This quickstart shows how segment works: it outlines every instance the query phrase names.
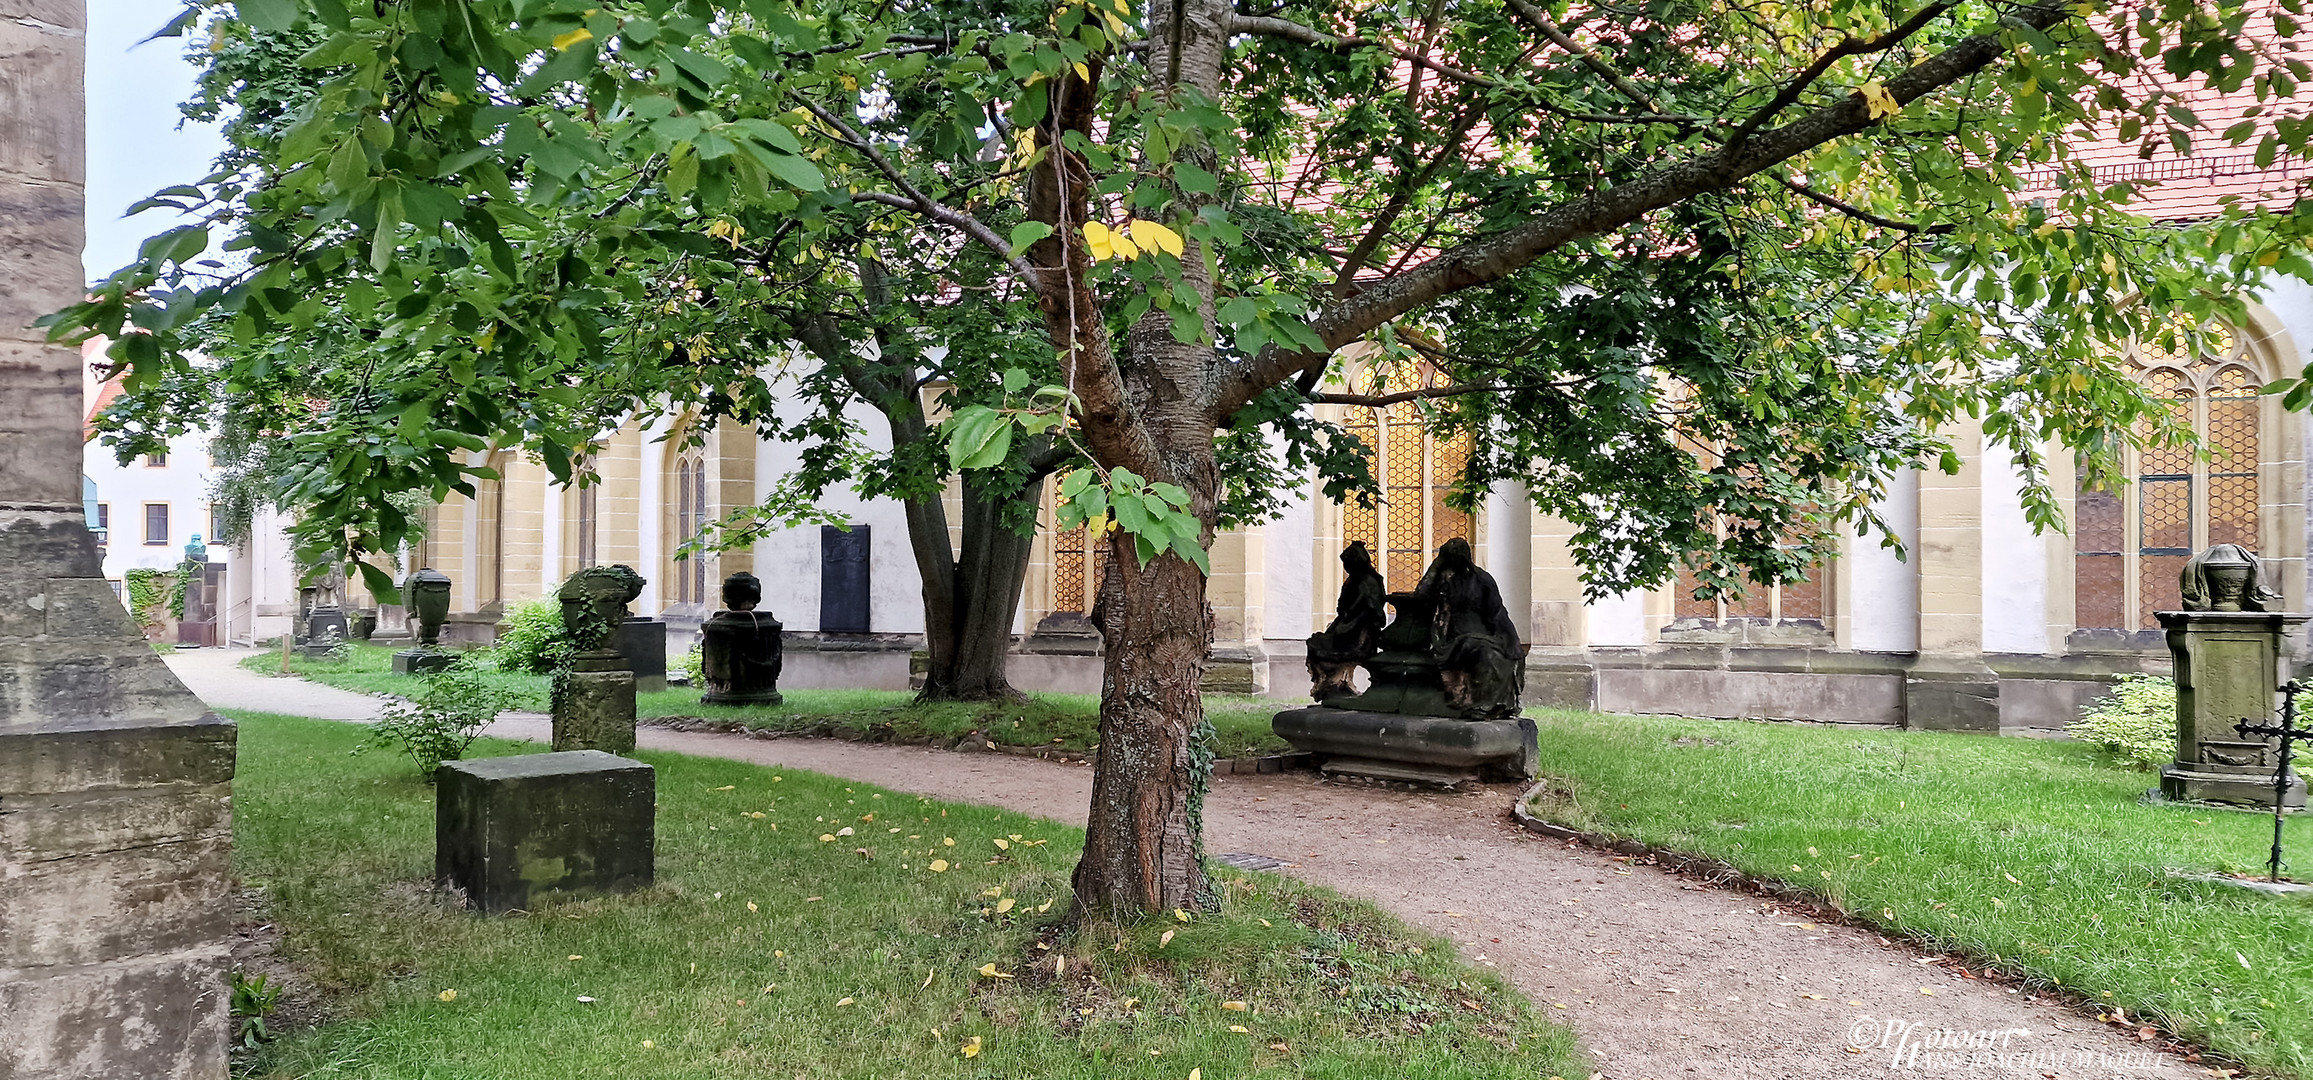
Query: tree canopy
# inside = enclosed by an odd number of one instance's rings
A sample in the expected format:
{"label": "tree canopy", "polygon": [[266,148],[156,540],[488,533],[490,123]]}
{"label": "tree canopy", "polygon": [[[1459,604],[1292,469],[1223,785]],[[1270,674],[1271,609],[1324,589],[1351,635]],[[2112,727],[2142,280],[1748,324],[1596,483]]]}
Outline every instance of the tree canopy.
{"label": "tree canopy", "polygon": [[[763,374],[824,315],[838,326],[819,356],[931,358],[976,368],[980,390],[944,426],[948,466],[1028,475],[1052,439],[1086,463],[1062,519],[1116,522],[1101,621],[1110,673],[1095,821],[1078,892],[1120,910],[1195,901],[1195,673],[1202,665],[1202,548],[1223,516],[1228,474],[1273,491],[1312,464],[1354,486],[1354,452],[1310,418],[1309,405],[1420,401],[1439,430],[1470,432],[1476,448],[1457,499],[1510,483],[1569,523],[1594,594],[1660,583],[1690,560],[1708,589],[1791,577],[1830,551],[1840,522],[1878,526],[1874,504],[1897,469],[1957,465],[1943,433],[1968,416],[2023,469],[2032,519],[2058,525],[2043,448],[2102,462],[2141,429],[2175,435],[2121,368],[2113,343],[2200,334],[2270,272],[2313,276],[2300,213],[2234,204],[2187,223],[2138,215],[2143,183],[2100,181],[2087,150],[2119,142],[2171,157],[2248,144],[2260,166],[2305,154],[2296,3],[1681,0],[1288,2],[1246,11],[1219,0],[1006,0],[973,6],[848,0],[401,0],[241,0],[217,31],[309,34],[310,99],[244,163],[158,197],[209,219],[165,234],[52,325],[60,336],[106,332],[138,393],[222,336],[226,385],[253,384],[309,362],[350,379],[301,438],[310,544],[390,546],[407,524],[384,494],[466,489],[481,441],[521,439],[559,475],[607,419],[671,403],[752,419],[775,415],[785,390]],[[1252,450],[1266,424],[1306,456],[1281,469]]]}

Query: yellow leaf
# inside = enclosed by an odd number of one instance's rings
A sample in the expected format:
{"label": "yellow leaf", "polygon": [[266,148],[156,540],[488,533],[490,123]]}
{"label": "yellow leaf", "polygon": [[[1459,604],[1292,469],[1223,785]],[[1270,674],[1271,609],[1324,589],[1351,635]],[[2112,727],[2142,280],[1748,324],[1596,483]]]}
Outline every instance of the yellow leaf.
{"label": "yellow leaf", "polygon": [[1239,1000],[1231,1000],[1229,1001],[1224,1001],[1221,1006],[1224,1010],[1241,1012],[1248,1011],[1249,1007],[1246,1002]]}
{"label": "yellow leaf", "polygon": [[1079,61],[1074,63],[1072,66],[1079,79],[1089,84],[1091,79],[1088,67],[1084,62]]}
{"label": "yellow leaf", "polygon": [[1114,234],[1105,224],[1098,222],[1086,222],[1083,229],[1089,255],[1093,262],[1106,261],[1114,256],[1112,241]]}
{"label": "yellow leaf", "polygon": [[928,988],[934,980],[936,973],[936,969],[928,970],[926,978],[919,988],[919,990]]}
{"label": "yellow leaf", "polygon": [[1000,850],[1008,850],[1010,845],[1008,840],[1001,838],[996,838],[991,842]]}
{"label": "yellow leaf", "polygon": [[836,839],[835,835],[831,833],[824,833],[818,838],[822,842],[831,842]]}
{"label": "yellow leaf", "polygon": [[1015,898],[1005,897],[998,901],[995,909],[998,914],[1002,914],[1010,911],[1016,904]]}
{"label": "yellow leaf", "polygon": [[1192,1068],[1188,1075],[1187,1080],[1201,1080],[1201,1068]]}
{"label": "yellow leaf", "polygon": [[1230,1025],[1229,1030],[1234,1033],[1248,1033],[1249,1029],[1242,1025]]}
{"label": "yellow leaf", "polygon": [[1052,905],[1053,900],[1047,900],[1036,909],[1040,913],[1048,912]]}
{"label": "yellow leaf", "polygon": [[1136,997],[1125,997],[1117,1001],[1118,1008],[1125,1011],[1130,1011],[1137,1004],[1139,999]]}
{"label": "yellow leaf", "polygon": [[1184,909],[1176,908],[1173,913],[1177,921],[1185,922],[1189,921],[1189,915]]}
{"label": "yellow leaf", "polygon": [[748,910],[752,913],[760,910],[755,902],[749,901],[746,905]]}
{"label": "yellow leaf", "polygon": [[2009,883],[2022,884],[2022,882],[2011,874],[2003,870],[2002,875]]}
{"label": "yellow leaf", "polygon": [[2276,264],[2279,258],[2279,253],[2277,249],[2264,252],[2255,260],[2260,267],[2270,267]]}
{"label": "yellow leaf", "polygon": [[981,1037],[973,1036],[962,1045],[960,1049],[961,1055],[966,1058],[976,1058],[981,1051]]}
{"label": "yellow leaf", "polygon": [[439,1001],[448,1002],[455,1001],[458,996],[458,991],[454,989],[443,989],[437,996]]}
{"label": "yellow leaf", "polygon": [[1127,224],[1133,240],[1143,249],[1163,251],[1176,257],[1182,256],[1186,248],[1182,237],[1170,228],[1157,222],[1134,219]]}
{"label": "yellow leaf", "polygon": [[641,1042],[641,1047],[646,1050],[655,1048],[655,1044],[654,1040],[646,1039]]}
{"label": "yellow leaf", "polygon": [[1257,920],[1265,927],[1272,927],[1273,925],[1268,919],[1263,918]]}
{"label": "yellow leaf", "polygon": [[944,873],[949,867],[948,861],[941,859],[935,859],[930,865],[930,869],[936,873]]}
{"label": "yellow leaf", "polygon": [[983,965],[978,969],[978,973],[984,977],[999,979],[1013,979],[1014,975],[998,971],[994,963],[990,962]]}
{"label": "yellow leaf", "polygon": [[956,842],[952,837],[943,838],[943,846],[951,847],[955,846]]}
{"label": "yellow leaf", "polygon": [[[718,221],[708,229],[709,235],[720,236],[729,229],[729,223]],[[725,785],[712,789],[716,791],[727,791],[735,789],[735,785]],[[722,229],[719,233],[718,228]]]}
{"label": "yellow leaf", "polygon": [[1867,105],[1868,119],[1875,121],[1898,114],[1903,107],[1882,84],[1876,81],[1865,83],[1859,90]]}
{"label": "yellow leaf", "polygon": [[576,954],[572,954],[567,957],[567,961],[579,961],[584,959],[583,955]]}
{"label": "yellow leaf", "polygon": [[555,37],[552,42],[554,48],[559,51],[564,50],[588,40],[591,40],[594,36],[590,30],[584,27],[580,27],[567,33]]}
{"label": "yellow leaf", "polygon": [[1167,929],[1160,937],[1159,948],[1161,949],[1168,945],[1175,935],[1175,931]]}
{"label": "yellow leaf", "polygon": [[992,886],[982,891],[981,895],[989,897],[996,897],[1001,895],[1003,890],[1001,886]]}
{"label": "yellow leaf", "polygon": [[836,1007],[845,1007],[854,1004],[854,998],[848,996],[840,999],[835,1003]]}

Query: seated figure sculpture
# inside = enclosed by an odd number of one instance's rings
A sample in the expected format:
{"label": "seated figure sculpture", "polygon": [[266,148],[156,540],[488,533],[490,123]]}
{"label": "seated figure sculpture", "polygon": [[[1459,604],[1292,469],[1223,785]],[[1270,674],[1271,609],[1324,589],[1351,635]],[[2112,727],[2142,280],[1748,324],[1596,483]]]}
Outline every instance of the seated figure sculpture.
{"label": "seated figure sculpture", "polygon": [[782,624],[765,612],[756,611],[762,596],[760,579],[744,571],[730,575],[721,587],[725,606],[702,626],[701,673],[707,685],[702,704],[717,705],[780,704],[783,698],[777,687],[783,666]]}
{"label": "seated figure sculpture", "polygon": [[1498,585],[1489,573],[1475,565],[1469,541],[1457,537],[1447,541],[1417,587],[1416,595],[1430,600],[1432,654],[1437,659],[1448,702],[1462,716],[1473,719],[1498,719],[1519,713],[1524,661],[1518,634],[1502,600]]}
{"label": "seated figure sculpture", "polygon": [[1380,647],[1379,638],[1387,619],[1385,604],[1386,587],[1362,541],[1354,541],[1340,555],[1346,576],[1338,597],[1336,615],[1327,628],[1307,638],[1307,663],[1312,682],[1311,699],[1322,702],[1355,694],[1353,679],[1358,665],[1374,656]]}

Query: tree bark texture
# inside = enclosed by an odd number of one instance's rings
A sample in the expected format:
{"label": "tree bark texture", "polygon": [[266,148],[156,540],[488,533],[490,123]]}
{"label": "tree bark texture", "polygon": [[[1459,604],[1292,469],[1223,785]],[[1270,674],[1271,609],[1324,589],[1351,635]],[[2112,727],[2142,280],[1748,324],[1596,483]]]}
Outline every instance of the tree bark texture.
{"label": "tree bark texture", "polygon": [[[935,604],[931,575],[926,576],[926,614],[928,667],[921,700],[1003,700],[1022,696],[1008,682],[1006,663],[1019,599],[1034,536],[1022,535],[1003,524],[1001,503],[980,489],[973,473],[964,478],[962,536],[945,595]],[[944,519],[937,537],[940,554],[945,556],[947,540]],[[911,511],[911,542],[915,525]]]}

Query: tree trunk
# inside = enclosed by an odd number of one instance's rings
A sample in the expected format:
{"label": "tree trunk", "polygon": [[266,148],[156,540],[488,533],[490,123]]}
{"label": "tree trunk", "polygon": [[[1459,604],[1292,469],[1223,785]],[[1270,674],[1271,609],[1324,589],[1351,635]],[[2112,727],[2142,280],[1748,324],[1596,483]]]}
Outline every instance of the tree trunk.
{"label": "tree trunk", "polygon": [[[1006,664],[1013,626],[1033,539],[1004,526],[1001,504],[983,492],[974,472],[964,476],[962,539],[944,600],[935,604],[931,575],[926,575],[926,614],[928,669],[920,700],[1008,700],[1023,696],[1008,683]],[[930,539],[944,556],[948,542],[943,512],[937,537]],[[910,511],[911,541],[916,541],[917,515]]]}
{"label": "tree trunk", "polygon": [[1210,758],[1194,741],[1203,718],[1200,688],[1211,637],[1204,577],[1191,563],[1167,554],[1137,569],[1129,536],[1115,533],[1094,614],[1104,640],[1104,672],[1100,728],[1085,846],[1072,880],[1078,911],[1120,921],[1175,909],[1205,910],[1214,906],[1202,862],[1201,809],[1210,774]]}

